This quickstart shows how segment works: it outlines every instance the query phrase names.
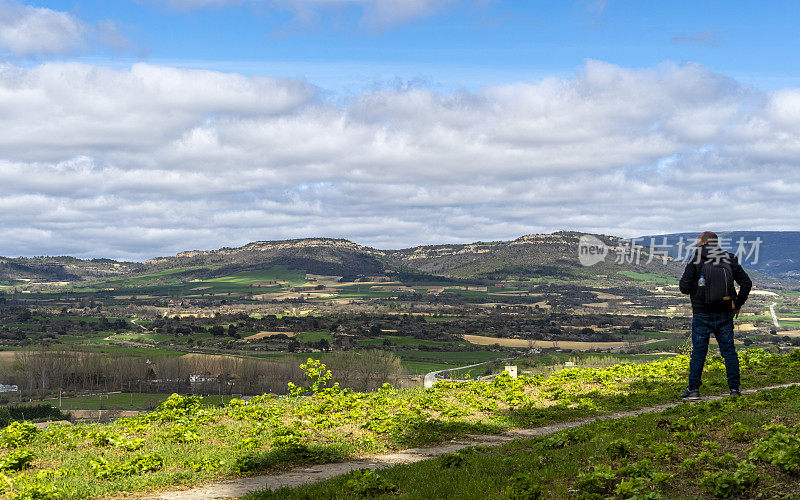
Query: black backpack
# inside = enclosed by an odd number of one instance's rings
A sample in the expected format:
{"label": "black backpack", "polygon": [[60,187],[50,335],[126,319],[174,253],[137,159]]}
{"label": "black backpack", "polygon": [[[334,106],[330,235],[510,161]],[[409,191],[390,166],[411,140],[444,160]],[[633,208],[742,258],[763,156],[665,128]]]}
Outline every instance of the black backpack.
{"label": "black backpack", "polygon": [[698,264],[698,274],[699,272],[697,294],[708,304],[718,304],[724,302],[730,303],[733,299],[734,289],[733,270],[727,259],[714,260],[715,261]]}

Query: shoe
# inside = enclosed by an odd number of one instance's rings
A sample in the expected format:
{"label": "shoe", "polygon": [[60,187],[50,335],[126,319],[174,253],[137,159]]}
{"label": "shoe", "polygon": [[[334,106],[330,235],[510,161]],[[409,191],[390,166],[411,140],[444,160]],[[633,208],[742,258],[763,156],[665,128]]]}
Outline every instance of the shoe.
{"label": "shoe", "polygon": [[730,396],[735,397],[741,397],[742,395],[742,393],[738,390],[740,389],[731,389],[730,392]]}
{"label": "shoe", "polygon": [[700,394],[698,389],[692,390],[687,388],[686,390],[680,397],[685,400],[691,400],[698,399],[700,398]]}

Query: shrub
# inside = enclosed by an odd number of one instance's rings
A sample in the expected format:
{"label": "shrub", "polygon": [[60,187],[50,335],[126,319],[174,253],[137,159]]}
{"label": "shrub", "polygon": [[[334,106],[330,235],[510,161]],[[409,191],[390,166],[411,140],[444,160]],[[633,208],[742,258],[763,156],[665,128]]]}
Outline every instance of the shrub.
{"label": "shrub", "polygon": [[23,421],[27,420],[31,421],[52,420],[69,420],[70,416],[62,412],[57,408],[47,404],[38,404],[36,405],[5,405],[0,408],[0,427],[6,426],[15,421]]}

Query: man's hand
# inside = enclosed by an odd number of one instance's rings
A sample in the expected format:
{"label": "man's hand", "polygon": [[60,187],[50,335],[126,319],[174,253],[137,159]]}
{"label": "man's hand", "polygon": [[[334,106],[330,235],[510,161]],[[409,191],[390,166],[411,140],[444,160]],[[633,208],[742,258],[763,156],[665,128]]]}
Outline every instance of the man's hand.
{"label": "man's hand", "polygon": [[740,310],[741,309],[735,306],[733,308],[733,316],[734,318],[738,318],[738,317]]}

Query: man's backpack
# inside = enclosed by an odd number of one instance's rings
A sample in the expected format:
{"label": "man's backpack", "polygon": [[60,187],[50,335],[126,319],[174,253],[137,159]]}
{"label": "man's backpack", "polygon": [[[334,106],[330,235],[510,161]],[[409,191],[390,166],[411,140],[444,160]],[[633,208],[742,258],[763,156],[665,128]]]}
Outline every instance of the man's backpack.
{"label": "man's backpack", "polygon": [[725,260],[706,262],[698,265],[698,271],[699,275],[697,293],[708,304],[712,304],[725,302],[729,303],[733,298],[732,294],[734,289],[733,272],[730,263]]}

